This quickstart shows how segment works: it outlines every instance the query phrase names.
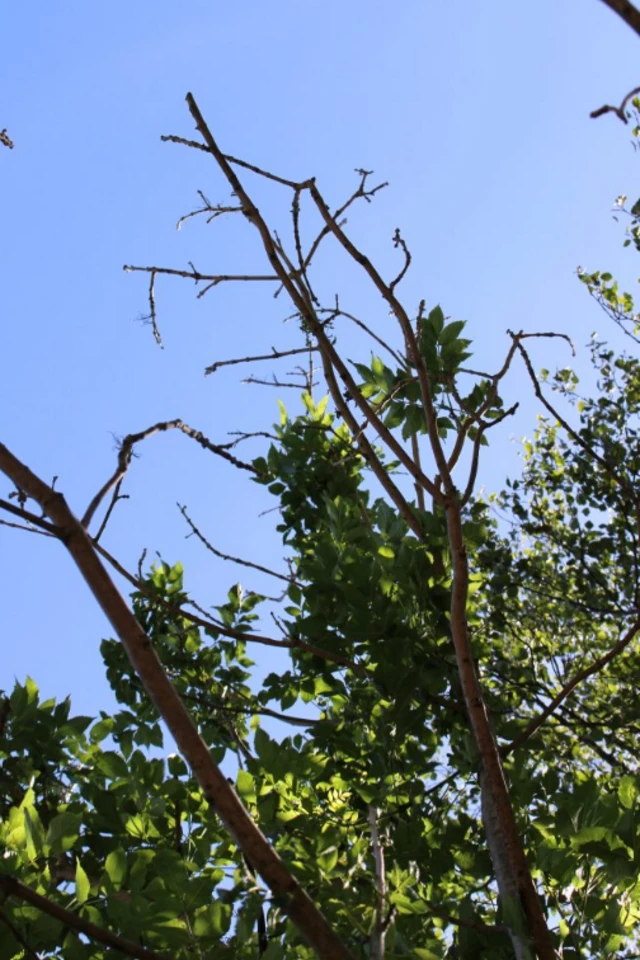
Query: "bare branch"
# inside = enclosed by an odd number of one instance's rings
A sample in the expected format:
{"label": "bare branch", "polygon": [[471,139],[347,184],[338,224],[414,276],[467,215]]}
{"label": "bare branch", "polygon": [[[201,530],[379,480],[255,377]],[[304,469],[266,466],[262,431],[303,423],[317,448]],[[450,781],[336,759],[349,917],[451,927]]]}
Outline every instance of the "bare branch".
{"label": "bare branch", "polygon": [[631,29],[640,35],[640,13],[629,0],[602,0],[611,10],[618,14]]}
{"label": "bare branch", "polygon": [[625,124],[629,123],[625,112],[628,102],[634,97],[640,93],[640,87],[636,87],[626,95],[619,106],[605,105],[591,112],[589,116],[594,119],[599,117],[609,112],[613,112]]}
{"label": "bare branch", "polygon": [[209,148],[204,144],[198,141],[195,141],[174,135],[161,135],[160,140],[164,142],[170,142],[184,145],[209,153]]}
{"label": "bare branch", "polygon": [[[251,376],[242,380],[242,383],[247,384],[267,386],[271,387],[296,389],[302,392],[306,389],[308,390],[309,386],[308,382],[302,384],[294,382],[280,381],[273,374],[272,381],[264,380]],[[310,386],[317,386],[315,383]]]}
{"label": "bare branch", "polygon": [[209,283],[209,288],[223,282],[265,281],[270,282],[277,281],[279,277],[271,275],[227,275],[223,274],[215,275],[204,274],[194,269],[188,270],[151,266],[124,265],[122,269],[126,272],[143,272],[158,275],[168,275],[191,279],[198,283],[204,281]]}
{"label": "bare branch", "polygon": [[82,519],[83,526],[88,527],[97,509],[104,498],[112,488],[120,483],[125,475],[133,458],[135,445],[156,433],[177,429],[201,445],[205,449],[228,461],[238,468],[258,475],[258,472],[253,465],[240,460],[228,452],[223,446],[213,443],[200,431],[189,426],[179,419],[159,422],[138,433],[127,435],[121,443],[116,468],[114,472],[94,497],[87,508]]}
{"label": "bare branch", "polygon": [[[329,359],[365,416],[369,419],[383,441],[401,462],[413,477],[417,479],[434,498],[442,501],[442,494],[435,484],[424,475],[401,445],[377,416],[359,392],[348,368],[342,360],[317,317],[280,260],[269,230],[259,211],[244,189],[226,157],[218,147],[191,93],[186,97],[189,108],[198,128],[220,168],[242,205],[245,216],[257,228],[269,261],[296,308],[308,323],[317,340],[323,354]],[[391,299],[408,324],[408,319],[403,309],[388,291],[383,282],[368,260],[362,256],[344,236],[333,220],[325,202],[312,180],[300,185],[309,189],[332,233],[342,237],[342,242],[350,252],[355,251],[354,259],[363,266],[366,261],[370,275],[372,271],[385,293],[385,299]],[[435,425],[435,414],[432,419]]]}
{"label": "bare branch", "polygon": [[205,368],[205,376],[212,374],[222,367],[237,364],[272,360],[294,355],[304,354],[318,350],[318,348],[311,345],[310,346],[281,351],[278,351],[272,347],[272,353],[264,355],[257,355],[220,361],[217,361]]}
{"label": "bare branch", "polygon": [[52,536],[59,537],[59,532],[56,526],[28,511],[22,507],[17,507],[4,499],[0,499],[0,508],[24,520],[28,523],[38,528],[42,531]]}
{"label": "bare branch", "polygon": [[186,506],[176,504],[191,529],[193,534],[201,541],[206,548],[216,556],[224,560],[232,562],[261,572],[290,584],[297,584],[295,578],[274,571],[259,564],[223,553],[215,548],[198,528],[188,514]]}
{"label": "bare branch", "polygon": [[389,289],[392,293],[398,284],[399,284],[406,274],[411,264],[411,255],[406,243],[401,236],[399,228],[396,228],[393,238],[394,247],[402,250],[404,257],[404,263],[400,272],[396,277],[389,285]]}
{"label": "bare branch", "polygon": [[593,661],[589,666],[577,671],[541,713],[531,721],[522,733],[511,743],[501,748],[502,754],[506,756],[526,742],[581,682],[590,676],[601,671],[606,665],[623,651],[634,639],[640,630],[640,619],[637,619],[627,631],[607,653]]}
{"label": "bare branch", "polygon": [[219,204],[213,205],[204,194],[202,190],[197,190],[198,193],[203,203],[203,207],[195,210],[179,218],[176,225],[178,232],[181,228],[183,223],[189,219],[201,215],[207,214],[206,223],[209,224],[218,217],[227,213],[243,212],[241,206],[227,206]]}
{"label": "bare branch", "polygon": [[129,494],[121,495],[120,492],[123,480],[121,479],[116,485],[109,506],[106,511],[101,524],[94,538],[94,544],[97,544],[105,530],[117,502],[129,498]]}

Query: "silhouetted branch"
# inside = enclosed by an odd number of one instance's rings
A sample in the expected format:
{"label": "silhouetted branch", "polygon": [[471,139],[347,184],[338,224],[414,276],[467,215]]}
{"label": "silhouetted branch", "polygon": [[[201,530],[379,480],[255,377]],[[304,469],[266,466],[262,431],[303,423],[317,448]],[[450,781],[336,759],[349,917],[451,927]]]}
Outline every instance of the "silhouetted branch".
{"label": "silhouetted branch", "polygon": [[198,538],[208,550],[221,559],[241,565],[261,572],[290,584],[296,584],[297,582],[294,577],[288,576],[272,570],[261,565],[244,559],[225,554],[215,548],[208,540],[195,524],[187,512],[186,506],[177,504],[179,509],[192,531],[192,534]]}
{"label": "silhouetted branch", "polygon": [[625,96],[619,107],[608,105],[604,105],[590,113],[590,118],[597,118],[609,112],[613,112],[625,124],[629,123],[625,112],[626,106],[631,99],[640,93],[640,87],[636,87]]}
{"label": "silhouetted branch", "polygon": [[83,526],[88,527],[100,503],[111,489],[122,480],[127,471],[133,457],[135,445],[156,433],[176,429],[180,431],[201,445],[205,449],[221,457],[240,469],[256,474],[259,473],[253,465],[240,460],[231,454],[222,446],[213,443],[200,431],[187,425],[180,419],[160,422],[138,433],[127,435],[121,443],[116,468],[112,475],[94,497],[87,508],[82,519]]}
{"label": "silhouetted branch", "polygon": [[205,375],[209,375],[215,372],[221,367],[236,364],[271,360],[294,355],[305,354],[311,351],[318,351],[317,347],[310,345],[310,346],[281,351],[272,348],[272,354],[250,356],[220,361],[217,361],[205,368]]}
{"label": "silhouetted branch", "polygon": [[602,0],[610,9],[619,15],[630,28],[640,35],[640,13],[629,0]]}

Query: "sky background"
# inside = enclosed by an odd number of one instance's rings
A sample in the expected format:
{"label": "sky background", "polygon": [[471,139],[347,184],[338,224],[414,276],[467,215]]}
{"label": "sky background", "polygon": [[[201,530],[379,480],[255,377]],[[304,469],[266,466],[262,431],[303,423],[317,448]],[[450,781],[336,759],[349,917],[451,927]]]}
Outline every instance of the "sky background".
{"label": "sky background", "polygon": [[[196,135],[183,96],[191,90],[223,150],[297,180],[314,175],[332,207],[343,201],[357,183],[353,168],[365,166],[391,185],[349,217],[349,232],[390,279],[399,266],[390,238],[399,225],[414,260],[401,294],[412,313],[421,298],[468,324],[479,365],[497,369],[508,345],[505,329],[556,330],[573,336],[579,353],[574,365],[588,377],[586,344],[592,329],[613,340],[615,334],[575,276],[576,267],[610,269],[631,284],[636,264],[609,212],[619,192],[635,197],[638,159],[630,145],[630,131],[611,116],[591,121],[588,112],[606,102],[618,103],[637,82],[638,38],[598,0],[541,0],[537,3],[343,0],[224,3],[220,0],[41,4],[1,4],[0,120],[17,146],[0,152],[1,440],[47,481],[53,478],[79,514],[116,465],[115,438],[177,416],[222,443],[230,430],[266,430],[277,418],[278,395],[294,415],[302,409],[297,392],[242,385],[244,375],[285,374],[291,364],[225,368],[209,378],[202,371],[213,361],[297,344],[288,304],[265,284],[220,286],[198,301],[191,282],[160,277],[156,287],[163,351],[139,318],[148,310],[146,277],[122,272],[122,264],[157,265],[219,273],[266,272],[259,244],[242,217],[189,222],[177,233],[177,218],[198,206],[198,188],[215,203],[229,200],[229,191],[208,155],[160,141],[160,134]],[[119,504],[102,542],[131,570],[144,549],[185,565],[187,586],[204,607],[222,602],[232,582],[273,592],[273,583],[221,563],[190,538],[175,501],[185,505],[217,549],[282,570],[282,553],[269,494],[181,435],[165,434],[146,441],[125,482],[130,499]],[[0,527],[0,689],[31,674],[47,696],[72,695],[75,711],[88,714],[111,706],[98,647],[111,630],[59,543]],[[509,381],[508,399],[522,399],[519,416],[495,433],[478,480],[490,491],[518,472],[518,440],[533,429],[538,408],[521,369]],[[392,328],[379,299],[334,246],[325,246],[315,274],[328,302],[339,291],[342,304],[388,335]],[[262,211],[284,236],[291,199],[286,190],[244,176]],[[562,341],[541,341],[534,354],[537,368],[563,366],[572,361]],[[366,361],[370,348],[340,326],[346,356]],[[263,672],[283,662],[259,648],[253,651]],[[0,497],[12,489],[0,479]]]}

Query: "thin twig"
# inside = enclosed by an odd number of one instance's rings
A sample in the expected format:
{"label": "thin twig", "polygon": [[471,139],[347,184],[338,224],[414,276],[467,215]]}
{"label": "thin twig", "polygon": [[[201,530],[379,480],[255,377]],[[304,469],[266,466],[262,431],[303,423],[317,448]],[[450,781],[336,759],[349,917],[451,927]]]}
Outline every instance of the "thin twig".
{"label": "thin twig", "polygon": [[175,420],[159,422],[135,434],[129,434],[121,442],[115,471],[100,489],[89,504],[82,518],[82,524],[87,528],[100,504],[104,498],[113,487],[120,483],[126,473],[134,455],[134,447],[140,442],[157,433],[177,429],[196,442],[205,449],[228,461],[238,468],[258,475],[258,470],[251,464],[240,460],[228,452],[223,446],[213,443],[200,431],[187,425],[180,418]]}
{"label": "thin twig", "polygon": [[307,347],[278,351],[272,347],[272,353],[263,355],[257,355],[214,362],[214,363],[206,367],[204,372],[206,376],[212,374],[222,367],[237,364],[255,362],[272,360],[294,355],[305,354],[310,351],[316,351],[318,347],[308,346]]}
{"label": "thin twig", "polygon": [[129,494],[120,495],[120,490],[122,485],[123,479],[122,479],[116,484],[109,506],[106,511],[100,526],[94,538],[94,543],[98,542],[104,532],[117,502],[129,498]]}
{"label": "thin twig", "polygon": [[482,439],[487,430],[495,426],[509,416],[514,415],[520,405],[518,401],[511,407],[489,422],[485,421],[479,427],[473,443],[472,456],[467,485],[461,499],[461,505],[466,505],[471,498],[475,484],[479,462],[479,455]]}
{"label": "thin twig", "polygon": [[28,511],[22,507],[17,507],[4,499],[0,499],[0,508],[24,520],[52,536],[59,537],[59,532],[55,525],[44,519]]}
{"label": "thin twig", "polygon": [[198,283],[206,280],[211,287],[224,282],[264,281],[269,282],[277,281],[279,277],[271,275],[233,275],[221,274],[215,275],[203,274],[196,270],[183,270],[153,266],[123,265],[124,272],[143,272],[158,275],[168,275],[191,279]]}
{"label": "thin twig", "polygon": [[207,549],[216,556],[224,560],[238,564],[261,572],[290,584],[295,584],[299,585],[293,577],[285,575],[256,563],[241,558],[226,554],[216,549],[204,535],[196,525],[189,515],[186,506],[178,504],[177,505],[181,513],[191,529],[193,534],[200,540]]}
{"label": "thin twig", "polygon": [[396,228],[393,237],[393,242],[395,249],[400,248],[404,256],[404,263],[402,269],[393,281],[389,285],[389,289],[392,293],[398,284],[399,284],[406,274],[411,264],[411,255],[406,243],[402,237],[399,228]]}
{"label": "thin twig", "polygon": [[626,95],[619,106],[605,105],[591,112],[589,116],[594,119],[599,117],[609,112],[613,112],[626,125],[628,121],[625,111],[628,102],[640,92],[640,87],[636,87]]}

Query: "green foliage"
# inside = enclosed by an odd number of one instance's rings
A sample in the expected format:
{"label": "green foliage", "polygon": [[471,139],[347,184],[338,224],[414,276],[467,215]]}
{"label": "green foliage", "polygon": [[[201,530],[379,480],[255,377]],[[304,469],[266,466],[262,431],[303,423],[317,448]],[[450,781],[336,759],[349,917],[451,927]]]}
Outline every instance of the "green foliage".
{"label": "green foliage", "polygon": [[[526,937],[524,912],[518,900],[500,897],[482,825],[477,755],[470,735],[451,639],[452,568],[444,510],[413,501],[414,528],[379,491],[357,439],[327,404],[303,393],[303,414],[291,417],[282,404],[273,444],[253,462],[255,480],[275,497],[290,576],[276,617],[280,639],[266,636],[274,602],[235,583],[209,619],[192,617],[181,565],[155,564],[132,596],[133,610],[216,762],[224,765],[251,816],[357,960],[371,956],[371,934],[381,918],[386,930],[386,960],[511,960],[515,952],[506,928]],[[634,633],[640,628],[640,362],[594,340],[590,351],[599,382],[595,397],[580,396],[578,376],[566,368],[540,378],[556,395],[558,415],[541,417],[533,437],[524,443],[523,474],[498,495],[464,503],[462,527],[471,574],[466,614],[473,650],[531,868],[556,942],[564,958],[631,956],[640,925],[640,778],[637,764],[639,667]],[[0,882],[12,877],[98,927],[175,960],[202,958],[305,960],[313,955],[286,914],[286,901],[272,897],[206,802],[202,789],[170,743],[119,641],[106,638],[100,648],[118,709],[95,718],[71,716],[70,702],[41,701],[33,679],[18,684],[0,703]],[[355,363],[359,391],[395,438],[416,442],[428,432],[419,373],[429,379],[438,436],[457,460],[459,439],[486,445],[485,429],[505,414],[496,379],[465,370],[469,344],[462,321],[449,321],[437,307],[414,320],[418,356]],[[1,914],[0,960],[22,960],[26,947],[44,957],[114,960],[116,952],[16,896],[6,896]],[[581,277],[624,329],[637,333],[633,301],[606,272]],[[248,648],[266,643],[288,653],[288,664],[258,682]],[[639,250],[640,206],[631,207],[631,239]],[[400,468],[376,450],[384,470],[397,480]],[[379,871],[378,846],[385,854],[384,884]]]}
{"label": "green foliage", "polygon": [[[449,636],[450,587],[444,521],[439,512],[421,514],[429,545],[418,542],[392,507],[368,491],[366,466],[345,425],[306,395],[304,414],[292,419],[284,412],[257,478],[279,499],[282,538],[291,555],[291,578],[280,623],[292,643],[290,668],[270,675],[256,688],[247,651],[266,600],[235,585],[216,609],[218,628],[201,629],[182,612],[188,604],[181,566],[159,563],[132,597],[135,611],[217,761],[231,761],[238,793],[256,821],[357,957],[365,957],[376,905],[370,810],[384,844],[387,865],[388,957],[511,958],[513,947],[498,923],[510,922],[509,905],[500,905],[480,820],[474,756],[461,704]],[[258,914],[264,910],[272,956],[311,957],[277,902],[270,899],[208,807],[180,757],[166,753],[157,717],[118,642],[106,639],[101,649],[120,710],[95,720],[71,717],[69,703],[40,702],[33,680],[17,685],[6,702],[1,754],[3,870],[107,929],[177,958],[211,948],[213,956],[256,957]],[[579,398],[575,377],[562,370],[551,381],[577,417],[576,440],[566,437],[555,422],[543,419],[525,450],[525,470],[495,501],[515,522],[506,535],[491,517],[489,503],[471,502],[464,519],[472,558],[473,591],[468,612],[474,646],[500,744],[512,742],[569,676],[609,648],[636,609],[638,577],[635,549],[637,522],[627,491],[638,486],[640,366],[594,343],[601,388],[596,399]],[[536,734],[508,756],[508,773],[532,865],[568,956],[604,956],[620,950],[638,922],[638,792],[636,769],[638,667],[630,647],[605,670],[590,677]],[[45,914],[11,899],[4,907],[36,951],[55,951],[64,930]],[[289,735],[263,725],[266,711],[291,716],[305,711],[310,724]],[[65,952],[100,960],[110,951],[65,935]],[[9,934],[0,945],[0,960],[18,960],[21,947]],[[596,450],[612,470],[585,454],[585,445]],[[482,384],[470,404],[487,397]]]}

